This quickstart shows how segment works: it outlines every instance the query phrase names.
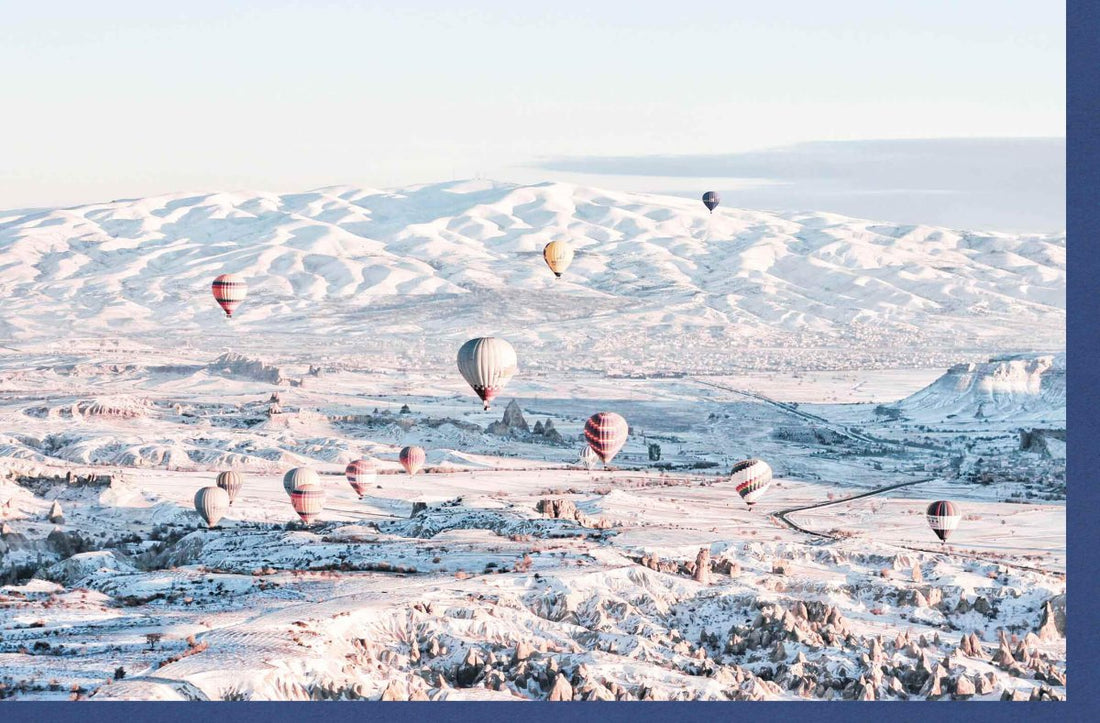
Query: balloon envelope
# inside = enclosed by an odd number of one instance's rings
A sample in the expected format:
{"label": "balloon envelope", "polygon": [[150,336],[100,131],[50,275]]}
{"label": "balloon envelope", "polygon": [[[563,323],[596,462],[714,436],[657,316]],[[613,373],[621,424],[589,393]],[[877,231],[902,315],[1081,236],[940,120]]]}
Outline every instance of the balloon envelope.
{"label": "balloon envelope", "polygon": [[308,486],[322,487],[322,483],[316,472],[308,468],[301,467],[292,469],[285,473],[283,480],[284,489],[289,496],[296,489]]}
{"label": "balloon envelope", "polygon": [[733,466],[730,479],[735,485],[736,490],[749,506],[753,505],[762,497],[772,482],[772,470],[766,462],[758,459],[749,459],[738,462]]}
{"label": "balloon envelope", "polygon": [[406,446],[401,451],[399,457],[400,463],[409,475],[415,475],[422,467],[426,460],[426,453],[424,449],[418,446]]}
{"label": "balloon envelope", "polygon": [[484,409],[489,409],[491,401],[507,384],[517,370],[517,358],[513,347],[506,340],[493,337],[474,338],[463,344],[458,353],[457,362],[460,373],[484,402]]}
{"label": "balloon envelope", "polygon": [[294,489],[290,496],[293,507],[303,522],[309,525],[318,518],[323,509],[326,495],[325,491],[320,487],[310,485]]}
{"label": "balloon envelope", "polygon": [[195,508],[206,523],[208,527],[214,527],[227,512],[230,504],[229,494],[224,489],[214,486],[209,486],[199,489],[196,493],[194,499]]}
{"label": "balloon envelope", "polygon": [[586,469],[591,470],[599,460],[598,456],[591,446],[586,444],[580,454],[580,462]]}
{"label": "balloon envelope", "polygon": [[212,291],[215,299],[225,312],[227,317],[232,317],[232,313],[247,296],[247,284],[244,279],[234,274],[221,274],[212,282]]}
{"label": "balloon envelope", "polygon": [[377,476],[376,466],[373,460],[363,459],[358,459],[348,464],[345,471],[346,478],[353,489],[361,498],[372,483],[375,483]]}
{"label": "balloon envelope", "polygon": [[719,195],[713,191],[709,191],[703,194],[702,200],[707,209],[712,212],[719,205],[720,201]]}
{"label": "balloon envelope", "polygon": [[584,430],[584,434],[589,445],[598,457],[606,464],[619,452],[626,442],[629,432],[629,428],[625,419],[620,414],[609,412],[601,412],[594,415],[587,420]]}
{"label": "balloon envelope", "polygon": [[224,490],[228,493],[230,506],[232,505],[239,493],[243,485],[243,477],[240,473],[233,471],[226,471],[219,473],[216,479],[216,486]]}
{"label": "balloon envelope", "polygon": [[574,252],[570,244],[563,241],[552,241],[545,246],[543,253],[544,259],[549,267],[556,276],[560,278],[573,260]]}
{"label": "balloon envelope", "polygon": [[926,514],[929,525],[942,542],[946,542],[951,533],[955,530],[961,518],[958,507],[950,501],[941,500],[933,502],[927,507]]}

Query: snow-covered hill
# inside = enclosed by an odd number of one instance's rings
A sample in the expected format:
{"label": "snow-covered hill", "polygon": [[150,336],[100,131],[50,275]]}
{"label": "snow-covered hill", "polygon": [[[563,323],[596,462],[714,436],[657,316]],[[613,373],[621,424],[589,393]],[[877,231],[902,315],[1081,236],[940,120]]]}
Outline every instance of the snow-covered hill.
{"label": "snow-covered hill", "polygon": [[[451,347],[473,334],[502,334],[522,345],[522,359],[581,367],[629,350],[645,349],[655,366],[721,366],[732,357],[751,367],[759,347],[856,348],[866,351],[865,365],[880,357],[920,362],[923,354],[979,349],[1062,348],[1065,322],[1065,236],[1010,236],[871,222],[822,213],[776,213],[720,208],[711,217],[698,200],[615,192],[555,183],[520,186],[483,181],[465,181],[385,191],[337,187],[296,194],[244,193],[163,196],[62,209],[0,212],[0,337],[16,341],[117,335],[198,339],[210,335],[317,334],[370,351],[419,351],[451,357]],[[229,327],[210,295],[209,282],[220,272],[237,272],[249,281],[249,296]],[[569,239],[578,253],[564,280],[556,280],[543,263],[540,249],[552,239]]]}
{"label": "snow-covered hill", "polygon": [[1053,355],[1019,355],[995,358],[986,363],[965,363],[954,366],[932,384],[901,401],[898,406],[908,415],[916,414],[967,419],[995,419],[1065,421],[1066,409],[1066,354]]}

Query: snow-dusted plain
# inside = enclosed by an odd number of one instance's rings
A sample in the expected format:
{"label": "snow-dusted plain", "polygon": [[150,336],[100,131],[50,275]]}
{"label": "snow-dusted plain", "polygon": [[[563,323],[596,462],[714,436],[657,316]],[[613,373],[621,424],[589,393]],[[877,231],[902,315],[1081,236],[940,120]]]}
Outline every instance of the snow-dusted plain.
{"label": "snow-dusted plain", "polygon": [[[519,187],[476,180],[389,191],[331,188],[300,194],[185,194],[64,209],[0,211],[0,607],[0,697],[20,699],[891,699],[1045,699],[1065,697],[1065,239],[894,225],[823,214],[704,209],[697,201],[552,184]],[[490,412],[484,410],[453,364],[460,343],[483,334],[508,338],[519,354],[519,372]],[[578,464],[584,420],[605,409],[625,416],[632,434],[611,468],[588,471]],[[281,473],[298,465],[319,471],[329,498],[319,524],[301,526],[282,487]],[[216,529],[207,530],[192,507],[193,493],[229,468],[246,476],[242,494]],[[730,465],[747,456],[768,460],[778,478],[763,501],[749,510],[727,481]],[[216,307],[208,283],[221,272],[245,276],[250,294],[230,322]],[[965,516],[948,545],[940,545],[923,518],[927,503],[954,499]],[[363,455],[380,460],[378,484],[359,500],[342,476],[345,464]],[[576,259],[560,281],[545,267],[540,249],[554,238],[572,242]],[[408,443],[428,450],[427,470],[410,479],[395,460]]]}

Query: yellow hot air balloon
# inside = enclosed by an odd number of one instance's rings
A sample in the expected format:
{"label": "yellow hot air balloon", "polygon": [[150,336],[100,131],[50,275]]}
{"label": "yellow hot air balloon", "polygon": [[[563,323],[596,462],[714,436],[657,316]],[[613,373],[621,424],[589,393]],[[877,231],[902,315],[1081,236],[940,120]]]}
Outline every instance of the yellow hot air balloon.
{"label": "yellow hot air balloon", "polygon": [[559,279],[573,260],[574,252],[572,248],[567,242],[561,241],[552,241],[544,247],[543,255],[547,265]]}

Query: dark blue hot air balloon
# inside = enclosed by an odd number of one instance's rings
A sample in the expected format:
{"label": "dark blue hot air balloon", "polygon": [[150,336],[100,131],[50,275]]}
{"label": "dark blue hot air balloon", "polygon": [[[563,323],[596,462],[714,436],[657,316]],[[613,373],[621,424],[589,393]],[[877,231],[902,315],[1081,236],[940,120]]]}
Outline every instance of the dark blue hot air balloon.
{"label": "dark blue hot air balloon", "polygon": [[713,191],[708,191],[701,197],[704,204],[711,213],[719,205],[720,201],[719,195]]}

